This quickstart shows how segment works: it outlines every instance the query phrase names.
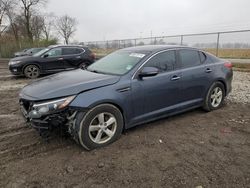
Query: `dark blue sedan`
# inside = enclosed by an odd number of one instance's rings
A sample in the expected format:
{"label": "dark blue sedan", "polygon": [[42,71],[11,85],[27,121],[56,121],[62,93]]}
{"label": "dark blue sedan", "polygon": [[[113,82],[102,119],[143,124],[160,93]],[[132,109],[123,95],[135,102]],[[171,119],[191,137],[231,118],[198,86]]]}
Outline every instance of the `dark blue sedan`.
{"label": "dark blue sedan", "polygon": [[20,93],[20,104],[23,115],[31,123],[33,127],[40,131],[40,135],[47,135],[47,133],[59,128],[64,130],[69,133],[80,145],[89,150],[101,147],[109,144],[118,139],[124,129],[130,128],[136,125],[141,124],[161,118],[186,111],[195,108],[201,107],[207,111],[215,110],[221,107],[224,99],[231,90],[231,84],[233,76],[232,68],[232,64],[224,61],[204,51],[192,48],[180,46],[167,46],[144,46],[128,48],[117,51],[103,58],[91,65],[86,70],[78,69],[73,71],[65,72],[43,78],[24,87]]}

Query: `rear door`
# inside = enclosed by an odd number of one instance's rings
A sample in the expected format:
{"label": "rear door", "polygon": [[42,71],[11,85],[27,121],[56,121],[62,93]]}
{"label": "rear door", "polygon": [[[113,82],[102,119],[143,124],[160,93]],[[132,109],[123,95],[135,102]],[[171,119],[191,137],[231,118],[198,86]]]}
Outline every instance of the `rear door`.
{"label": "rear door", "polygon": [[62,54],[62,48],[58,47],[56,48],[51,49],[44,54],[43,55],[41,59],[41,65],[43,68],[45,70],[49,72],[64,70],[64,60]]}
{"label": "rear door", "polygon": [[79,68],[78,67],[79,65],[82,61],[82,53],[85,51],[81,48],[73,47],[65,47],[64,46],[62,54],[63,52],[64,63],[65,69]]}
{"label": "rear door", "polygon": [[204,98],[213,78],[213,67],[210,63],[205,63],[206,59],[206,58],[205,54],[197,50],[193,49],[180,49],[182,50],[178,50],[179,57],[181,64],[182,73],[181,80],[182,89],[181,94],[181,98],[182,102],[184,102],[188,104],[195,104],[195,103],[199,104]]}
{"label": "rear door", "polygon": [[180,70],[176,70],[176,65],[177,61],[176,56],[176,51],[174,50],[162,52],[156,55],[149,60],[143,67],[154,67],[158,68],[161,72],[157,75],[152,77],[146,77],[141,79],[137,77],[138,78],[133,79],[131,84],[132,90],[132,101],[134,121],[133,123],[139,122],[148,119],[154,118],[155,116],[165,112],[175,105],[179,103],[180,99],[180,92],[181,86],[180,82],[181,72]]}

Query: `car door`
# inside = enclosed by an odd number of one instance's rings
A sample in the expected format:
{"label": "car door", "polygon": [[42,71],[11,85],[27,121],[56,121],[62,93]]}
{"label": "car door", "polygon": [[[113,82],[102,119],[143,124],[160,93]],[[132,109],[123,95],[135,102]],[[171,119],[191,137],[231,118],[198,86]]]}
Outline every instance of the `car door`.
{"label": "car door", "polygon": [[41,64],[44,70],[49,71],[47,72],[52,72],[57,71],[64,70],[64,59],[62,55],[62,48],[58,47],[57,48],[53,48],[48,51],[44,54],[42,56],[41,60]]}
{"label": "car door", "polygon": [[182,50],[178,50],[178,52],[181,64],[182,73],[181,82],[182,88],[181,95],[182,93],[181,99],[184,103],[192,105],[198,104],[203,100],[212,80],[213,68],[211,64],[207,64],[205,63],[206,57],[204,53],[197,51],[199,50],[187,49],[180,49]]}
{"label": "car door", "polygon": [[180,83],[181,71],[176,69],[177,65],[176,53],[175,49],[170,51],[164,51],[157,54],[152,57],[148,61],[143,67],[155,67],[159,69],[159,74],[155,76],[151,77],[139,78],[138,75],[132,80],[131,87],[132,95],[131,104],[133,107],[133,123],[140,122],[147,119],[151,119],[161,114],[163,114],[167,111],[172,111],[176,108],[174,106],[179,103],[180,99]]}
{"label": "car door", "polygon": [[82,58],[81,53],[83,53],[83,49],[74,47],[65,47],[61,50],[63,50],[64,63],[65,69],[69,69],[78,68],[79,64],[82,62]]}

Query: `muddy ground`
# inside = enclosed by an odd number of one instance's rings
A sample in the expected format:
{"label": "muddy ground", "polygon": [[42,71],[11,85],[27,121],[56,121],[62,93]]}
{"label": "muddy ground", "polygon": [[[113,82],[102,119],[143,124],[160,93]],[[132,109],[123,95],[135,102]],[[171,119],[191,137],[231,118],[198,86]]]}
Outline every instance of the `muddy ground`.
{"label": "muddy ground", "polygon": [[222,109],[213,112],[207,113],[199,109],[169,118],[142,125],[124,132],[118,141],[107,147],[89,152],[76,145],[74,141],[56,136],[48,143],[41,139],[36,131],[26,126],[18,108],[18,92],[22,86],[31,81],[24,78],[11,77],[5,65],[0,65],[0,72],[0,187],[109,187],[221,187],[250,187],[250,73],[235,72],[235,76],[233,84],[234,89]]}

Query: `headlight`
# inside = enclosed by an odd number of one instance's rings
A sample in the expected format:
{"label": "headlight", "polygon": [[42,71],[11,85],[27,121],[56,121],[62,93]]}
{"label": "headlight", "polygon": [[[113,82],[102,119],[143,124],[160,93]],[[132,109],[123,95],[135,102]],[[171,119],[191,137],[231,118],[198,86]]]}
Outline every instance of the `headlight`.
{"label": "headlight", "polygon": [[72,102],[75,97],[76,96],[71,96],[69,97],[68,97],[56,100],[40,103],[34,104],[32,107],[32,111],[28,114],[30,114],[31,118],[38,118],[45,114],[52,113],[58,110],[64,109],[66,107]]}
{"label": "headlight", "polygon": [[11,61],[10,60],[9,65],[14,65],[22,62],[20,61]]}

